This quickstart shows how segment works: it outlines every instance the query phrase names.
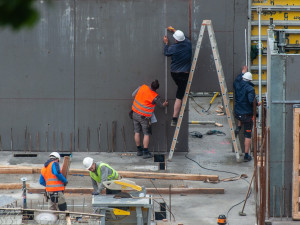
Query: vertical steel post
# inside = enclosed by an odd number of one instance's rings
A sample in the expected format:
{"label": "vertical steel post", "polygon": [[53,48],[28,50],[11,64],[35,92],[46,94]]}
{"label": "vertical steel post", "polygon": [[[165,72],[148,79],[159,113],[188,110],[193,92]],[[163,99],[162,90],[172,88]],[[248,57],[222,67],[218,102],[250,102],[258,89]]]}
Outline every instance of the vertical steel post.
{"label": "vertical steel post", "polygon": [[27,207],[26,190],[27,192],[26,183],[27,179],[26,177],[22,177],[21,180],[23,183],[22,191],[23,191],[22,195],[23,199],[23,208],[26,209]]}
{"label": "vertical steel post", "polygon": [[[261,32],[261,20],[262,8],[260,7],[258,7],[257,11],[259,19],[259,29],[258,27],[259,32],[259,36],[258,47],[259,57],[258,61],[259,65],[259,97],[259,102],[263,101],[262,100],[262,90],[261,73],[261,69],[262,71],[261,64],[262,49]],[[262,110],[261,112],[262,106],[259,106],[259,126],[261,123],[261,116]]]}

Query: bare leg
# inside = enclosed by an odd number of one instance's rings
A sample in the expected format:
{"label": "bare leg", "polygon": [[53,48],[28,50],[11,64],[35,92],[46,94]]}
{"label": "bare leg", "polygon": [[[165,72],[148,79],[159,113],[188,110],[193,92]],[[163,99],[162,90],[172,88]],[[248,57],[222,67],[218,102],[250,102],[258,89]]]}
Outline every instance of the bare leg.
{"label": "bare leg", "polygon": [[140,146],[140,134],[139,133],[135,133],[134,135],[134,139],[136,144],[136,146]]}
{"label": "bare leg", "polygon": [[178,118],[179,112],[181,107],[182,101],[182,100],[176,98],[174,105],[174,109],[173,116],[174,118]]}
{"label": "bare leg", "polygon": [[143,144],[144,148],[148,148],[150,140],[150,135],[144,135],[143,142]]}
{"label": "bare leg", "polygon": [[250,148],[251,144],[251,138],[245,138],[245,153],[249,153]]}

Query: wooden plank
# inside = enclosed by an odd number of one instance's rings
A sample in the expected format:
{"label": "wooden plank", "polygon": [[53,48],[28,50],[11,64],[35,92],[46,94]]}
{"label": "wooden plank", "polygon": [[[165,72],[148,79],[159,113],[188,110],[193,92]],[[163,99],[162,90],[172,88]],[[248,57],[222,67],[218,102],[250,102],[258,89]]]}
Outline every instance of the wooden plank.
{"label": "wooden plank", "polygon": [[[172,188],[171,190],[171,194],[224,194],[224,189],[222,188]],[[77,193],[84,194],[90,194],[93,192],[93,188],[66,188],[64,192],[64,193],[73,194],[79,194]],[[147,195],[148,194],[159,194],[157,193],[164,194],[169,194],[169,188],[156,188],[158,189],[152,188],[146,188]],[[29,188],[27,193],[35,193],[40,194],[44,192],[46,190],[43,188]]]}
{"label": "wooden plank", "polygon": [[299,219],[298,217],[299,213],[299,162],[299,131],[300,119],[299,121],[300,113],[300,109],[298,108],[294,108],[293,123],[293,188],[292,192],[293,200],[292,198],[293,211],[292,216],[294,220]]}
{"label": "wooden plank", "polygon": [[[21,183],[1,183],[0,186],[0,190],[4,190],[17,189],[21,189],[23,188],[23,184]],[[29,184],[26,184],[26,187],[29,188]]]}
{"label": "wooden plank", "polygon": [[[224,194],[224,188],[172,188],[171,190],[171,194]],[[156,188],[158,189],[152,188],[146,188],[147,194],[168,194],[170,193],[170,189],[168,188]]]}
{"label": "wooden plank", "polygon": [[[154,179],[175,180],[183,180],[204,181],[218,181],[220,176],[216,175],[211,175],[189,174],[169,173],[147,172],[123,171],[118,171],[119,175],[120,175],[125,178],[149,179]],[[32,168],[26,167],[18,167],[14,166],[14,167],[0,168],[0,174],[27,174],[38,173],[38,175],[41,171],[41,168],[33,167]],[[88,170],[78,169],[70,169],[68,174],[71,175],[78,175],[89,176],[89,172]]]}
{"label": "wooden plank", "polygon": [[64,158],[63,165],[61,171],[63,172],[61,172],[63,176],[67,179],[68,174],[70,166],[71,160],[70,162],[70,158],[69,156],[65,156]]}
{"label": "wooden plank", "polygon": [[208,181],[206,180],[213,181],[217,181],[219,180],[219,176],[217,175],[210,175],[190,174],[186,174],[170,173],[166,173],[146,172],[140,172],[122,171],[118,171],[119,175],[120,175],[125,178],[134,178],[151,179],[155,179],[174,180],[185,180],[204,181]]}

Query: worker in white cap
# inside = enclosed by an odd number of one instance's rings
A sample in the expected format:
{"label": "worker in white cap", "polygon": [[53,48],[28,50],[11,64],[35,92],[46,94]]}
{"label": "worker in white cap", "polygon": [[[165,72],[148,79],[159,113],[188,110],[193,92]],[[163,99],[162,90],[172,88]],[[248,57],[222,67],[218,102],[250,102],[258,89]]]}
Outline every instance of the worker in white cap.
{"label": "worker in white cap", "polygon": [[[90,171],[90,175],[92,182],[93,188],[94,190],[92,194],[95,195],[99,195],[104,188],[103,182],[105,181],[116,180],[119,178],[117,171],[107,164],[102,162],[94,162],[93,158],[89,157],[85,157],[83,161],[83,165],[86,169]],[[111,193],[110,190],[106,190],[106,193],[109,194]],[[99,182],[99,186],[98,188],[98,184]]]}
{"label": "worker in white cap", "polygon": [[165,44],[164,51],[165,56],[171,57],[172,60],[171,65],[171,75],[174,81],[177,86],[176,99],[174,105],[173,117],[171,122],[171,126],[176,126],[179,114],[187,83],[192,62],[192,48],[191,41],[185,36],[183,32],[179,30],[176,30],[171,26],[167,28],[169,31],[174,33],[173,38],[175,39],[175,43],[169,46],[169,41],[167,37],[168,36],[164,36],[163,40]]}
{"label": "worker in white cap", "polygon": [[41,171],[40,180],[40,184],[46,187],[46,197],[51,200],[50,201],[50,210],[58,210],[63,211],[67,210],[67,206],[64,195],[65,186],[66,186],[68,182],[66,178],[61,174],[61,170],[59,164],[60,158],[60,154],[56,152],[53,152],[49,155],[50,159],[45,162],[44,166]]}
{"label": "worker in white cap", "polygon": [[[245,149],[244,162],[251,161],[252,157],[249,154],[251,143],[251,136],[253,124],[253,103],[257,101],[255,92],[252,81],[252,74],[249,72],[247,72],[247,66],[244,66],[241,74],[237,76],[234,82],[234,101],[235,99],[234,111],[235,117],[238,121],[238,125],[235,131],[235,133],[237,136],[243,124],[244,126],[245,145]],[[260,103],[257,104],[260,105]]]}

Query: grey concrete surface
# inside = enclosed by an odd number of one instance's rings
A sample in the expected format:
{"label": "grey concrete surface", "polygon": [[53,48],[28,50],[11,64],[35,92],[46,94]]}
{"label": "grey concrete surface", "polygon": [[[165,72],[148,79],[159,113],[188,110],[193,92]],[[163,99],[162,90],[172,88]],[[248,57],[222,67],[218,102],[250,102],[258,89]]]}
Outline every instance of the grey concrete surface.
{"label": "grey concrete surface", "polygon": [[[167,171],[160,171],[163,172],[205,174],[219,175],[220,180],[242,174],[247,174],[248,178],[244,180],[221,182],[217,184],[207,183],[196,181],[175,181],[132,179],[139,185],[144,185],[148,187],[182,187],[198,188],[202,187],[225,188],[225,194],[178,195],[171,195],[171,208],[176,220],[176,225],[180,222],[186,225],[202,224],[209,225],[213,225],[217,224],[217,216],[224,213],[228,219],[228,224],[233,225],[255,225],[255,204],[253,192],[248,200],[244,212],[248,215],[244,217],[239,216],[239,213],[242,209],[243,204],[240,204],[228,212],[231,207],[244,200],[252,174],[253,168],[253,162],[243,163],[237,163],[232,152],[231,137],[229,136],[227,120],[225,116],[217,116],[215,110],[221,103],[220,96],[216,99],[208,113],[203,112],[199,105],[206,109],[211,98],[195,98],[197,105],[191,100],[189,113],[191,120],[199,120],[203,121],[212,120],[223,124],[224,126],[219,128],[212,125],[191,125],[188,131],[198,131],[204,134],[209,130],[217,130],[225,132],[226,136],[209,135],[204,135],[202,139],[189,136],[189,149],[188,153],[179,153],[175,151],[172,162],[168,162],[167,167]],[[153,162],[151,159],[145,160],[138,157],[133,154],[122,155],[122,153],[79,153],[75,152],[72,157],[71,168],[79,168],[83,169],[82,160],[85,156],[90,156],[97,160],[101,160],[109,164],[118,170],[139,171],[158,171],[158,164]],[[39,153],[37,158],[14,158],[11,153],[6,151],[1,153],[0,165],[21,165],[42,166],[44,161],[48,159],[48,153]],[[74,194],[70,195],[66,195],[69,210],[79,211],[92,212],[91,207],[91,196],[87,195]],[[20,175],[16,174],[12,175],[1,174],[0,177],[1,182],[8,183],[19,183],[21,177],[26,176],[31,187],[41,187],[38,182],[40,176],[28,174]],[[68,179],[69,182],[68,187],[91,187],[90,178],[82,176],[70,176]],[[37,204],[42,208],[42,195],[28,193],[28,205],[31,206]],[[18,199],[18,204],[21,205],[21,190],[8,190],[3,193]],[[165,201],[168,205],[170,200],[168,195],[162,195]],[[159,202],[163,202],[157,194],[156,199]],[[197,162],[190,161],[187,157],[190,158]],[[154,208],[158,210],[157,203]],[[82,206],[85,201],[85,207]]]}

